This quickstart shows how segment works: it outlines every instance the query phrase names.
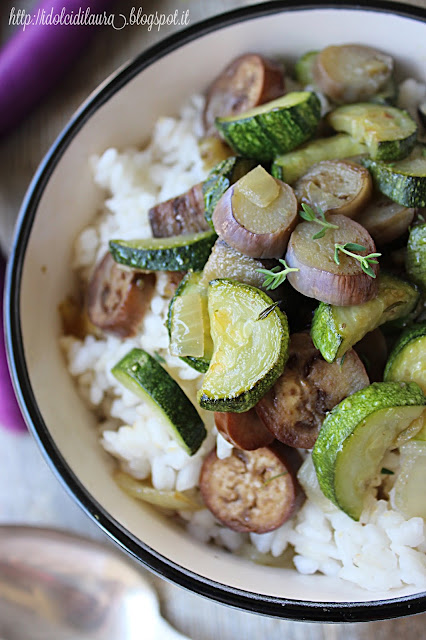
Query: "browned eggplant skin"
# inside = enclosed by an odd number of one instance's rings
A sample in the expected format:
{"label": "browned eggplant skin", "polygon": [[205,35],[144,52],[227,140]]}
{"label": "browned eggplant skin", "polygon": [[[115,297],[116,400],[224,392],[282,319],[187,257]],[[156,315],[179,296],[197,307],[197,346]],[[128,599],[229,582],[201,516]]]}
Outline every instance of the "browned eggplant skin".
{"label": "browned eggplant skin", "polygon": [[[307,264],[299,258],[297,247],[297,230],[301,225],[312,224],[303,222],[297,227],[290,237],[285,258],[289,267],[295,268],[299,271],[290,272],[287,277],[290,284],[298,291],[307,297],[311,297],[323,302],[340,306],[347,306],[361,304],[372,299],[377,295],[378,289],[377,277],[373,278],[362,271],[361,266],[352,273],[348,274],[340,273],[325,269],[317,268]],[[376,248],[373,240],[366,230],[356,222],[340,215],[328,216],[328,221],[339,226],[342,218],[348,220],[351,225],[356,225],[362,239],[361,243],[366,249],[366,255],[375,252]],[[376,276],[379,272],[379,264],[371,264],[372,269]],[[334,259],[332,254],[329,259]],[[349,237],[347,241],[352,241]]]}
{"label": "browned eggplant skin", "polygon": [[156,277],[154,273],[146,274],[125,269],[121,267],[115,262],[110,254],[106,253],[102,260],[97,265],[89,283],[87,294],[87,309],[89,318],[93,325],[108,333],[124,338],[136,335],[139,327],[148,308],[155,289]]}
{"label": "browned eggplant skin", "polygon": [[[280,258],[282,257],[287,246],[290,235],[296,226],[298,219],[298,209],[296,197],[294,195],[294,214],[286,227],[283,227],[273,233],[266,233],[262,234],[252,232],[242,225],[234,216],[232,199],[234,192],[234,185],[226,191],[217,204],[213,213],[212,220],[216,232],[227,244],[246,256],[259,259]],[[288,185],[278,180],[275,181],[287,189],[292,189]]]}
{"label": "browned eggplant skin", "polygon": [[209,509],[220,522],[234,531],[241,532],[265,533],[276,529],[293,516],[303,500],[303,493],[295,475],[303,460],[296,450],[275,442],[271,447],[260,448],[254,451],[233,450],[232,455],[224,459],[219,459],[214,451],[208,455],[202,466],[199,485],[204,502]]}
{"label": "browned eggplant skin", "polygon": [[204,198],[202,190],[202,184],[198,183],[185,193],[156,205],[149,210],[148,215],[152,231],[153,237],[170,237],[174,236],[210,230],[204,216]]}
{"label": "browned eggplant skin", "polygon": [[215,412],[214,416],[216,428],[227,441],[235,447],[245,450],[254,450],[268,445],[272,443],[274,439],[274,435],[268,430],[258,416],[254,408],[246,412],[242,413],[220,412]]}
{"label": "browned eggplant skin", "polygon": [[349,395],[369,385],[369,379],[363,364],[353,349],[347,352],[343,362],[339,360],[331,364],[326,362],[313,344],[311,337],[306,333],[298,333],[291,336],[288,360],[284,372],[271,389],[256,405],[256,411],[264,424],[278,440],[291,447],[312,449],[327,412]]}
{"label": "browned eggplant skin", "polygon": [[283,69],[279,64],[257,53],[247,53],[233,60],[216,78],[207,90],[206,101],[203,116],[205,135],[218,135],[215,125],[216,118],[236,115],[281,96],[285,92]]}

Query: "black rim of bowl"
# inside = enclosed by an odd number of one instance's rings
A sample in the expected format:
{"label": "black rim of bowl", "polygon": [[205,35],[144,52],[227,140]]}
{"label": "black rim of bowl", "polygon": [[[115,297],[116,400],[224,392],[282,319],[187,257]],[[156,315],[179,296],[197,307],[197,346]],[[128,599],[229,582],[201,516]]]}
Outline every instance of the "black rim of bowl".
{"label": "black rim of bowl", "polygon": [[308,602],[256,594],[217,583],[184,568],[159,554],[137,539],[120,525],[93,499],[68,466],[52,439],[38,407],[27,371],[22,339],[20,316],[20,288],[25,255],[38,205],[44,190],[54,169],[73,138],[95,111],[144,68],[183,45],[216,30],[242,21],[282,12],[340,8],[395,14],[425,22],[425,13],[422,8],[381,0],[359,0],[356,4],[349,1],[318,3],[314,0],[306,0],[301,4],[278,0],[241,8],[208,19],[170,36],[142,53],[116,74],[82,105],[59,136],[42,162],[30,185],[20,212],[6,278],[5,293],[5,324],[8,358],[16,393],[27,423],[52,469],[67,490],[85,511],[117,545],[157,574],[191,591],[232,607],[269,616],[292,620],[324,622],[349,622],[381,620],[426,612],[426,594],[418,594],[392,599],[349,603],[333,602]]}

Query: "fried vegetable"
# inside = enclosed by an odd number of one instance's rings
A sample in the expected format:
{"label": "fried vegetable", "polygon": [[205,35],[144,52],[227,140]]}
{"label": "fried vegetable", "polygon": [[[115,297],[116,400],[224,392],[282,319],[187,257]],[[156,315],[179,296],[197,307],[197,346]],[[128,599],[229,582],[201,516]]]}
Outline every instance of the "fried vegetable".
{"label": "fried vegetable", "polygon": [[149,306],[154,292],[156,280],[155,274],[143,274],[123,268],[116,264],[111,255],[108,252],[95,268],[89,283],[87,295],[87,309],[89,318],[92,324],[106,332],[125,338],[135,335]]}
{"label": "fried vegetable", "polygon": [[304,498],[296,477],[296,473],[302,461],[300,453],[277,442],[277,445],[252,451],[245,451],[234,449],[231,456],[221,460],[214,451],[204,461],[200,477],[200,489],[206,505],[219,521],[235,531],[242,532],[264,533],[276,529],[293,515]]}
{"label": "fried vegetable", "polygon": [[216,118],[236,115],[283,95],[285,87],[283,69],[280,65],[259,54],[252,53],[241,56],[232,61],[212,83],[207,92],[206,101],[203,115],[203,119],[206,136],[216,133],[215,123]]}
{"label": "fried vegetable", "polygon": [[275,438],[273,434],[267,429],[253,408],[248,411],[243,413],[217,412],[214,414],[215,424],[217,429],[226,440],[235,447],[244,450],[254,450],[271,444]]}
{"label": "fried vegetable", "polygon": [[311,449],[314,445],[326,413],[347,396],[369,385],[369,379],[362,363],[356,353],[352,350],[346,354],[345,359],[331,364],[327,363],[313,344],[308,333],[300,333],[291,335],[289,351],[289,358],[283,373],[271,389],[256,405],[256,410],[262,421],[278,440],[292,447]]}
{"label": "fried vegetable", "polygon": [[294,190],[299,203],[305,203],[316,208],[320,208],[324,213],[345,215],[352,218],[365,208],[372,194],[372,181],[369,172],[358,164],[352,162],[340,160],[318,162],[303,176],[295,183]]}
{"label": "fried vegetable", "polygon": [[203,184],[199,183],[183,194],[156,205],[149,210],[148,214],[153,236],[161,238],[200,232],[210,230],[204,215],[204,199],[202,185]]}
{"label": "fried vegetable", "polygon": [[338,46],[329,46],[324,49],[316,56],[313,68],[313,77],[318,87],[335,102],[344,103],[358,102],[366,100],[375,94],[386,85],[390,78],[393,70],[393,58],[373,48],[361,45],[349,44]]}
{"label": "fried vegetable", "polygon": [[[296,227],[290,238],[285,259],[289,266],[299,270],[290,272],[287,277],[289,282],[296,290],[305,295],[327,303],[343,306],[365,303],[377,294],[377,283],[375,278],[367,274],[362,268],[359,261],[349,256],[342,255],[338,265],[333,258],[336,244],[343,245],[349,243],[365,247],[359,254],[364,256],[375,252],[375,246],[371,237],[365,229],[356,222],[345,216],[337,215],[328,217],[328,222],[338,227],[327,230],[324,236],[314,238],[318,231],[318,226],[313,222],[303,222]],[[374,275],[378,273],[378,264],[372,263],[372,270]]]}
{"label": "fried vegetable", "polygon": [[376,476],[380,472],[382,459],[389,449],[396,448],[419,431],[422,425],[421,415],[425,413],[426,398],[416,383],[406,384],[388,382],[386,383],[375,383],[344,400],[329,413],[324,422],[314,448],[312,456],[320,486],[326,497],[356,521],[360,518],[366,497]]}
{"label": "fried vegetable", "polygon": [[245,255],[255,258],[277,258],[283,255],[291,232],[296,225],[298,214],[297,200],[292,189],[286,184],[272,177],[262,167],[258,166],[228,189],[216,205],[212,219],[216,233],[232,247]]}
{"label": "fried vegetable", "polygon": [[394,202],[387,197],[381,194],[377,194],[372,200],[356,217],[357,222],[367,229],[370,234],[377,245],[383,245],[389,243],[403,235],[408,229],[414,217],[414,208],[408,208]]}

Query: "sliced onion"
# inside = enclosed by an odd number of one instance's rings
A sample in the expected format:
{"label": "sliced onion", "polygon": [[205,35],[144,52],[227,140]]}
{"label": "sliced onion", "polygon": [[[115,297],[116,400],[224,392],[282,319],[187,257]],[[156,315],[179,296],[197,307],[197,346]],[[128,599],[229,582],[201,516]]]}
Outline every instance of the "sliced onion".
{"label": "sliced onion", "polygon": [[127,473],[122,471],[118,471],[114,473],[114,478],[119,487],[132,497],[165,509],[170,509],[178,511],[189,510],[193,511],[202,509],[204,506],[199,495],[195,490],[179,491],[168,491],[155,489],[149,482],[135,479]]}

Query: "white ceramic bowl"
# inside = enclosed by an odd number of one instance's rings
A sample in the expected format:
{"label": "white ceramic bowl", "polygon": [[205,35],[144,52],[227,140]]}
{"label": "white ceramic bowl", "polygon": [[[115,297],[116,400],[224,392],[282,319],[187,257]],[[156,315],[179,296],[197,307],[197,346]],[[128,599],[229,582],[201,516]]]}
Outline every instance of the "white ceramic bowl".
{"label": "white ceramic bowl", "polygon": [[302,576],[294,570],[278,570],[254,564],[213,547],[198,543],[172,522],[151,509],[126,498],[111,478],[111,462],[99,445],[94,418],[78,395],[59,349],[60,322],[57,307],[73,284],[70,266],[72,243],[81,229],[90,221],[102,199],[88,171],[88,157],[113,145],[120,148],[144,144],[158,115],[170,115],[191,93],[202,91],[231,58],[250,50],[292,60],[304,52],[333,43],[355,42],[375,46],[396,56],[400,75],[426,80],[426,30],[421,10],[406,6],[376,2],[374,7],[342,3],[318,7],[313,2],[300,6],[279,2],[245,8],[210,20],[171,37],[147,51],[105,83],[79,110],[51,149],[30,186],[20,215],[7,281],[6,322],[9,355],[16,388],[27,421],[51,465],[76,500],[122,548],[162,576],[217,601],[264,614],[301,620],[332,621],[375,620],[426,611],[426,594],[414,593],[412,588],[376,593],[362,590],[346,582],[318,575]]}

